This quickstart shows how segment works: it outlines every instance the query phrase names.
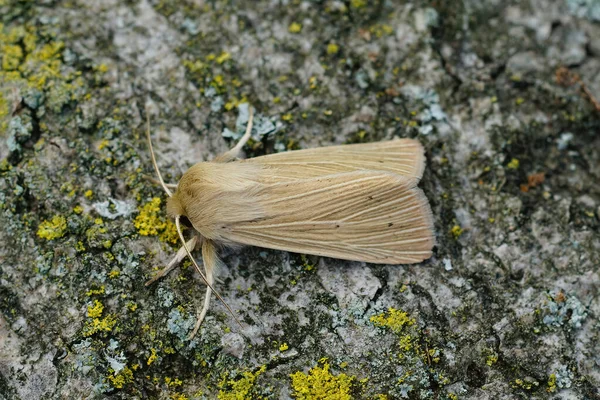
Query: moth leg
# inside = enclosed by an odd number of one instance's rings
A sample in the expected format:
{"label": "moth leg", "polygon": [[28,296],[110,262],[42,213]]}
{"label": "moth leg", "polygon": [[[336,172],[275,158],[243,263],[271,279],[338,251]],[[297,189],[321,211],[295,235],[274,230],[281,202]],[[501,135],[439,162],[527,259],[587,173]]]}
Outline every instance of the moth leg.
{"label": "moth leg", "polygon": [[[209,285],[213,287],[214,281],[214,271],[219,263],[220,263],[214,243],[210,240],[204,239],[202,245],[202,250],[203,262],[205,270],[205,275]],[[195,336],[201,325],[209,309],[212,292],[210,287],[207,285],[203,307],[199,311],[197,320],[193,330],[189,337],[190,341]]]}
{"label": "moth leg", "polygon": [[228,162],[238,158],[238,156],[243,147],[251,137],[252,128],[253,124],[253,109],[249,106],[249,116],[247,125],[245,133],[235,146],[233,148],[219,156],[214,159],[215,162]]}
{"label": "moth leg", "polygon": [[[184,247],[181,247],[176,254],[172,260],[168,263],[166,267],[161,270],[152,278],[145,283],[145,287],[150,285],[159,279],[163,277],[173,270],[187,255],[187,253]],[[195,236],[186,243],[189,249],[194,249],[199,237]]]}

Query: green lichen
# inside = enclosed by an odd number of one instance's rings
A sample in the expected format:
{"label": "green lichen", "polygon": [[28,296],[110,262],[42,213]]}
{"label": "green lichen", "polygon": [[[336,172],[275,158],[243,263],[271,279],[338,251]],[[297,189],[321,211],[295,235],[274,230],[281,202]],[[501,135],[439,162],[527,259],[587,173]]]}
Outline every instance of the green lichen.
{"label": "green lichen", "polygon": [[356,379],[343,373],[334,376],[330,371],[330,366],[326,359],[321,359],[317,365],[309,370],[306,374],[299,371],[290,375],[292,382],[293,396],[299,400],[350,400],[352,389]]}
{"label": "green lichen", "polygon": [[48,240],[52,240],[63,237],[67,230],[67,226],[66,219],[61,215],[55,215],[50,221],[46,220],[41,223],[38,229],[37,234],[39,237]]}

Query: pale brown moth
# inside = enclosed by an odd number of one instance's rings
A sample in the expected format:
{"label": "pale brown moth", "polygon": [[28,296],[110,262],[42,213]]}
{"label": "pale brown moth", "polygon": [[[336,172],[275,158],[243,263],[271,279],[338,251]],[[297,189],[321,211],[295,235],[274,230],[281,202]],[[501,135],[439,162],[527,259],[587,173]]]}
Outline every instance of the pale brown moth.
{"label": "pale brown moth", "polygon": [[[183,246],[169,264],[146,284],[151,283],[168,273],[188,255],[207,286],[205,300],[191,336],[195,335],[208,310],[214,282],[213,271],[220,262],[217,252],[217,246],[250,245],[293,252],[380,264],[408,264],[421,262],[431,256],[434,244],[433,219],[429,204],[422,190],[417,187],[425,166],[424,149],[418,141],[411,139],[399,139],[375,143],[343,145],[278,153],[244,160],[236,158],[252,134],[252,113],[251,108],[246,132],[234,148],[210,161],[197,163],[186,171],[177,185],[165,185],[159,170],[152,147],[148,122],[147,137],[153,164],[159,180],[168,196],[167,212],[174,220]],[[180,221],[186,217],[195,230],[193,238],[186,242],[181,231]],[[198,244],[201,248],[205,274],[196,263],[191,252]],[[235,314],[216,291],[218,297],[235,318]]]}

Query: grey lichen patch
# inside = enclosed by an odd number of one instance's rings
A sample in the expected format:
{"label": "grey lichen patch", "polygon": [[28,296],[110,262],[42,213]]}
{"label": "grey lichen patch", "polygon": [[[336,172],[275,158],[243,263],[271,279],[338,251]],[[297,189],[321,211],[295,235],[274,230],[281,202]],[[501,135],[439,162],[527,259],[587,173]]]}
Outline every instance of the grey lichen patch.
{"label": "grey lichen patch", "polygon": [[[274,9],[271,2],[182,2],[165,0],[48,7],[28,2],[0,1],[0,156],[0,260],[0,300],[2,353],[11,356],[0,361],[0,398],[141,397],[182,399],[316,397],[332,383],[348,398],[460,399],[565,396],[595,398],[599,384],[598,268],[600,264],[599,117],[596,105],[598,59],[594,1],[542,2],[538,4],[445,2],[293,1]],[[255,156],[299,148],[415,136],[426,148],[427,168],[421,184],[430,200],[435,218],[437,246],[433,259],[416,266],[374,266],[253,248],[220,250],[226,264],[215,286],[243,323],[240,329],[216,299],[196,338],[187,340],[206,289],[188,262],[151,287],[142,284],[168,262],[178,248],[164,212],[165,196],[147,176],[153,174],[144,140],[146,112],[150,114],[155,151],[165,178],[173,184],[192,162],[209,159],[228,148],[244,130],[248,105],[255,109],[255,133],[245,153]]]}

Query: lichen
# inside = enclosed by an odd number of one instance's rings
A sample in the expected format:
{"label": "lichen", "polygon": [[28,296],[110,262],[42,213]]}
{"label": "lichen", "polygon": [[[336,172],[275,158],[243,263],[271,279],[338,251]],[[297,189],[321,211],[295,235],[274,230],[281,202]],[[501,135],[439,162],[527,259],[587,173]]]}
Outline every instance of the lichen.
{"label": "lichen", "polygon": [[518,159],[514,158],[512,158],[510,162],[507,164],[507,168],[510,169],[518,169],[520,165],[520,161]]}
{"label": "lichen", "polygon": [[547,301],[543,306],[543,323],[550,327],[558,327],[565,326],[571,329],[579,329],[587,318],[588,314],[587,308],[582,304],[578,298],[572,295],[567,295],[561,291],[556,292],[552,292],[547,296]]}
{"label": "lichen", "polygon": [[302,31],[302,24],[301,24],[297,22],[292,22],[289,26],[288,30],[289,30],[290,33],[298,33]]}
{"label": "lichen", "polygon": [[155,348],[151,348],[151,354],[148,358],[147,361],[147,365],[150,365],[154,363],[158,358],[158,356]]}
{"label": "lichen", "polygon": [[87,316],[91,318],[98,318],[101,316],[104,309],[104,305],[99,301],[95,299],[93,305],[88,305],[87,310]]}
{"label": "lichen", "polygon": [[114,327],[117,321],[115,316],[109,315],[101,319],[95,318],[87,321],[82,332],[83,336],[86,337],[91,336],[99,332],[110,332]]}
{"label": "lichen", "polygon": [[114,388],[121,389],[127,384],[133,382],[134,378],[133,375],[133,371],[130,367],[125,366],[122,371],[113,375],[108,375],[108,379]]}
{"label": "lichen", "polygon": [[290,375],[292,382],[293,396],[299,400],[349,400],[353,397],[351,394],[356,378],[342,373],[334,376],[330,371],[330,365],[327,359],[321,359],[317,365],[312,368],[306,373],[299,371]]}
{"label": "lichen", "polygon": [[417,322],[414,318],[410,318],[407,313],[397,309],[393,308],[389,308],[387,313],[384,313],[371,317],[370,320],[375,326],[385,327],[389,329],[395,333],[400,333],[404,331],[405,327],[412,326]]}
{"label": "lichen", "polygon": [[67,230],[67,223],[65,218],[61,215],[54,215],[51,220],[44,220],[40,225],[36,234],[41,238],[48,240],[52,240],[63,237]]}
{"label": "lichen", "polygon": [[139,208],[139,212],[134,221],[134,225],[140,235],[145,236],[159,236],[159,239],[164,242],[174,244],[178,242],[179,238],[174,224],[168,219],[163,216],[160,206],[161,204],[161,198],[155,197]]}
{"label": "lichen", "polygon": [[218,400],[243,400],[251,397],[251,392],[255,385],[255,382],[258,377],[266,371],[266,366],[262,365],[256,372],[244,371],[241,378],[237,380],[224,378],[218,385],[219,389],[218,396]]}
{"label": "lichen", "polygon": [[338,53],[339,51],[339,45],[338,45],[335,43],[329,43],[327,47],[327,54],[332,55],[334,55]]}
{"label": "lichen", "polygon": [[102,316],[104,310],[104,306],[99,300],[94,300],[93,304],[87,306],[87,315],[88,319],[85,324],[82,333],[83,337],[88,337],[100,332],[111,332],[117,321],[115,315],[108,315],[103,318],[99,318]]}

